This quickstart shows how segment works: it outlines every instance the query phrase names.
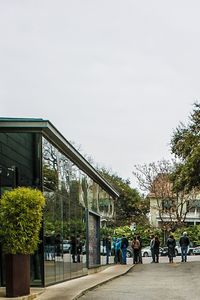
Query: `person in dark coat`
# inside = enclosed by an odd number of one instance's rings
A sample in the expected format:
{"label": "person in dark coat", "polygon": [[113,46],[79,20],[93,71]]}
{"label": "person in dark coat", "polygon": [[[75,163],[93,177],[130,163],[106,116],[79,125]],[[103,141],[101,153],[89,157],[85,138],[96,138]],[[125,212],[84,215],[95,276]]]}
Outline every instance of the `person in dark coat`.
{"label": "person in dark coat", "polygon": [[109,258],[111,254],[111,237],[109,236],[110,237],[106,237],[104,243],[106,250],[106,264],[109,264]]}
{"label": "person in dark coat", "polygon": [[77,249],[77,244],[76,237],[75,236],[71,236],[71,252],[73,264],[74,263],[78,262],[76,261]]}
{"label": "person in dark coat", "polygon": [[61,243],[62,243],[61,239],[61,235],[59,234],[57,234],[55,238],[55,252],[56,256],[61,256],[62,252],[61,254]]}
{"label": "person in dark coat", "polygon": [[155,236],[154,247],[155,261],[157,263],[159,263],[159,251],[160,247],[159,249],[160,245],[160,242],[158,236]]}
{"label": "person in dark coat", "polygon": [[132,246],[131,244],[133,251],[133,264],[135,264],[139,263],[139,255],[140,243],[136,236],[135,236],[132,242]]}
{"label": "person in dark coat", "polygon": [[169,263],[173,263],[173,257],[175,257],[175,250],[176,242],[173,236],[174,235],[170,235],[168,239],[167,239],[168,255],[169,259]]}
{"label": "person in dark coat", "polygon": [[80,236],[78,235],[76,239],[76,249],[77,259],[77,263],[80,263],[81,261],[82,247],[82,242]]}
{"label": "person in dark coat", "polygon": [[155,241],[155,237],[156,236],[152,235],[151,235],[150,239],[151,237],[150,243],[150,247],[152,259],[152,263],[155,263],[155,256],[154,247]]}
{"label": "person in dark coat", "polygon": [[140,243],[139,254],[138,258],[138,262],[142,264],[143,263],[142,258],[142,246],[143,248],[142,243],[142,239],[140,235],[137,235],[137,239],[138,239]]}
{"label": "person in dark coat", "polygon": [[187,231],[186,233],[185,231],[180,239],[179,243],[181,248],[181,252],[182,262],[186,262],[187,261],[187,257],[188,247],[190,243],[190,241],[187,235]]}

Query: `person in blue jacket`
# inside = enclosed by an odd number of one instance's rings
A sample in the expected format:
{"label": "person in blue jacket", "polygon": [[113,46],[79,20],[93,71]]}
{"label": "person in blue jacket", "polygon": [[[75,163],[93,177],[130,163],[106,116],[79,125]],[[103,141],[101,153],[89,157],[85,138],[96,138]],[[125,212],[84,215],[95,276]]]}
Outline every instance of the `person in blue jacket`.
{"label": "person in blue jacket", "polygon": [[117,238],[115,244],[115,263],[121,263],[121,239],[119,238]]}
{"label": "person in blue jacket", "polygon": [[126,258],[128,243],[128,239],[124,236],[126,235],[123,235],[121,241],[121,247],[122,259],[121,263],[124,264],[126,264]]}

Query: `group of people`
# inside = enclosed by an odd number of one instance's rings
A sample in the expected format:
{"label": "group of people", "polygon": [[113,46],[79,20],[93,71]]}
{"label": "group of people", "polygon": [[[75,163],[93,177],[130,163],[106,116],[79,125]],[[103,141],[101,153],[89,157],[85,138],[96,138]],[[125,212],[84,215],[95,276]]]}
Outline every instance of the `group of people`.
{"label": "group of people", "polygon": [[[181,261],[183,262],[187,262],[187,257],[188,247],[190,243],[190,241],[187,235],[187,232],[184,232],[179,241],[179,242],[181,249]],[[170,235],[167,241],[168,252],[169,262],[169,263],[173,263],[173,257],[175,257],[175,252],[176,242],[173,235]]]}
{"label": "group of people", "polygon": [[[123,234],[122,238],[119,238],[115,239],[113,244],[115,257],[115,263],[117,263],[126,264],[127,254],[127,249],[129,245],[129,242],[127,238]],[[142,263],[142,256],[141,252],[142,246],[142,241],[139,235],[138,235],[134,237],[132,242],[131,245],[133,252],[133,262],[134,264],[138,263]]]}
{"label": "group of people", "polygon": [[[160,242],[158,236],[151,235],[150,247],[152,256],[152,263],[158,263],[159,261],[159,254]],[[190,241],[187,235],[187,232],[184,232],[179,241],[179,242],[181,249],[181,260],[182,262],[186,262],[187,261],[187,257],[188,247],[190,243]],[[168,253],[169,263],[173,263],[173,259],[176,255],[176,250],[175,252],[176,245],[176,241],[173,235],[171,233],[167,240]]]}
{"label": "group of people", "polygon": [[114,257],[114,262],[117,263],[126,264],[126,260],[127,248],[129,244],[128,239],[123,234],[122,238],[118,238],[113,240]]}
{"label": "group of people", "polygon": [[[114,240],[114,245],[115,263],[117,263],[126,264],[127,250],[127,249],[129,245],[128,239],[123,234],[122,238],[118,238]],[[133,263],[135,264],[142,263],[142,240],[140,236],[141,235],[136,235],[131,243],[131,245],[133,253]],[[159,263],[160,243],[159,237],[156,235],[151,235],[150,240],[150,247],[152,259],[152,263]],[[184,232],[179,241],[179,242],[181,249],[181,261],[186,263],[187,259],[188,247],[190,243],[190,241],[187,235],[187,232]],[[173,235],[171,233],[167,240],[167,243],[169,263],[173,263],[173,258],[175,257],[176,251],[176,241]]]}

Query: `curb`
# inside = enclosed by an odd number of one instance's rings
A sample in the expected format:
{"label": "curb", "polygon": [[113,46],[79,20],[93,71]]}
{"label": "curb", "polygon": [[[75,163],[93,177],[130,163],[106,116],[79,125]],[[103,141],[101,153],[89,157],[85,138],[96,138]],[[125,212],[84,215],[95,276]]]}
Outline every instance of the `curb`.
{"label": "curb", "polygon": [[80,297],[84,295],[88,292],[96,288],[97,287],[102,285],[119,277],[127,274],[135,265],[132,265],[130,268],[123,273],[121,274],[115,275],[112,277],[104,280],[96,284],[95,284],[91,287],[87,288],[82,291],[77,295],[73,298],[72,299],[72,300],[76,300],[80,298]]}
{"label": "curb", "polygon": [[[9,298],[11,297],[6,297],[5,291],[2,292],[1,290],[0,300],[5,299],[12,300],[10,299],[15,300],[15,299],[18,300],[32,300],[37,299],[38,296],[44,292],[44,290],[40,290],[42,291],[30,291],[32,292],[28,295],[21,296],[15,297]],[[4,291],[4,288],[3,289]]]}

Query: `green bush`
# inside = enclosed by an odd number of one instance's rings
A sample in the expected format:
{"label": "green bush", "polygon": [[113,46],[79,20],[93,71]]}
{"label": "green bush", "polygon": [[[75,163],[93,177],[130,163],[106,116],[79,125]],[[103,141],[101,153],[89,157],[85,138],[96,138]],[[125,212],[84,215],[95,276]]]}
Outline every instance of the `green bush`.
{"label": "green bush", "polygon": [[193,225],[191,226],[187,226],[179,228],[173,233],[176,240],[177,241],[179,241],[181,236],[184,231],[186,231],[191,243],[195,246],[198,245],[200,245],[200,225]]}
{"label": "green bush", "polygon": [[43,212],[43,208],[45,204],[45,199],[41,191],[35,189],[24,187],[19,187],[10,191],[6,191],[2,196],[0,200],[0,222],[1,226],[0,230],[1,238],[3,249],[5,253],[16,254],[30,254],[34,252],[37,248],[39,241],[39,233],[41,228],[41,224]]}

